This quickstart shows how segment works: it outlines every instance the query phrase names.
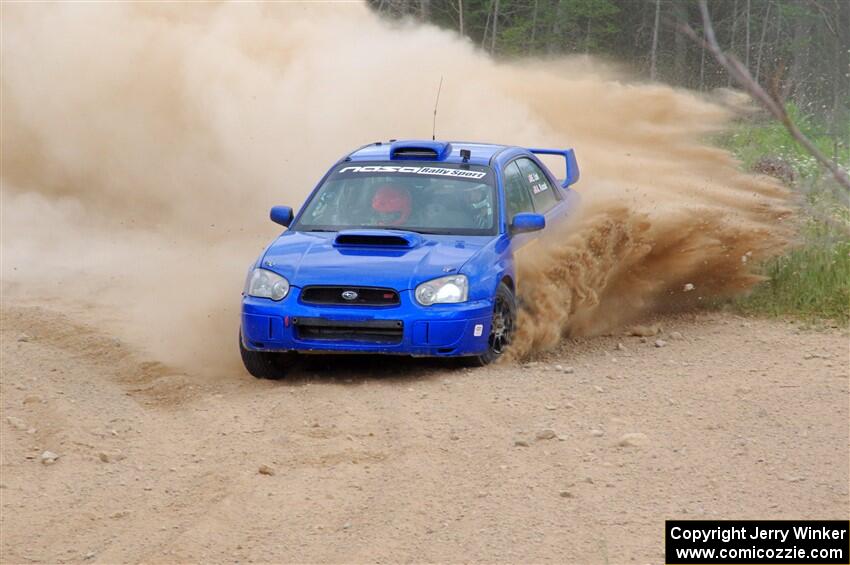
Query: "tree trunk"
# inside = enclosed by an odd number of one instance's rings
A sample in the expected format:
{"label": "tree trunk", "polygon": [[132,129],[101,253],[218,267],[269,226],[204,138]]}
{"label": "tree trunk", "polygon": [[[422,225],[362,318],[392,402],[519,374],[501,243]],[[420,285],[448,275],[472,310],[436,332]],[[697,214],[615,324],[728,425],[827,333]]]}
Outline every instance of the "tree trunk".
{"label": "tree trunk", "polygon": [[[731,31],[730,38],[730,47],[729,52],[735,55],[735,43],[738,19],[738,0],[734,0],[733,6],[732,21]],[[728,75],[728,79],[727,86],[731,86],[732,82],[732,78],[731,75]]]}
{"label": "tree trunk", "polygon": [[[772,79],[774,83],[772,93],[775,95],[782,95],[783,97],[787,94],[781,90],[782,85],[779,83],[780,73],[784,74],[787,67],[784,60],[777,61],[775,57],[773,61],[774,65],[773,77]],[[777,4],[776,8],[776,30],[775,39],[771,46],[771,54],[775,56],[778,48],[774,47],[782,45],[783,31],[783,20],[781,4]]]}
{"label": "tree trunk", "polygon": [[[847,71],[850,67],[850,25],[850,3],[842,2],[836,9],[836,24],[835,51],[836,63],[833,67],[833,96],[832,123],[835,129],[834,134],[834,161],[850,163],[850,110],[847,106],[847,102],[850,98],[850,76]],[[843,142],[845,148],[843,159],[838,150],[839,140]]]}
{"label": "tree trunk", "polygon": [[657,55],[658,39],[660,15],[660,0],[656,0],[655,7],[655,13],[650,60],[650,80],[656,80],[657,76]]}
{"label": "tree trunk", "polygon": [[808,76],[807,68],[809,61],[809,45],[811,26],[807,18],[798,15],[794,20],[793,27],[793,57],[791,65],[789,80],[786,85],[786,92],[790,92],[791,98],[798,107],[802,107],[806,100],[806,96],[804,84],[807,74]]}
{"label": "tree trunk", "polygon": [[430,0],[419,0],[419,19],[422,21],[428,21],[430,14]]}
{"label": "tree trunk", "polygon": [[547,44],[547,50],[550,55],[564,52],[563,31],[562,25],[564,17],[565,4],[564,0],[555,0],[555,13],[552,19],[552,25]]}
{"label": "tree trunk", "polygon": [[534,0],[533,7],[531,29],[530,35],[530,39],[527,45],[527,53],[531,54],[534,49],[536,42],[536,34],[538,14],[538,0]]}
{"label": "tree trunk", "polygon": [[750,24],[751,4],[751,0],[747,0],[746,5],[746,12],[745,23],[746,27],[745,40],[745,66],[749,71],[750,57]]}
{"label": "tree trunk", "polygon": [[[674,34],[674,70],[677,83],[687,86],[689,74],[687,64],[688,39],[681,33]],[[686,2],[676,2],[673,6],[675,21],[689,22],[688,7]]]}
{"label": "tree trunk", "polygon": [[493,18],[493,22],[491,38],[490,53],[494,55],[495,50],[498,32],[498,22],[499,12],[500,0],[494,0]]}
{"label": "tree trunk", "polygon": [[756,60],[755,77],[756,82],[759,81],[762,57],[770,11],[772,5],[772,1],[767,3],[767,6],[763,18],[761,34]]}
{"label": "tree trunk", "polygon": [[459,33],[462,37],[464,34],[464,15],[463,0],[457,0],[457,6],[459,17]]}
{"label": "tree trunk", "polygon": [[483,49],[486,43],[487,38],[489,29],[493,2],[496,0],[491,0],[490,5],[487,12],[487,19],[486,19],[484,32],[482,36],[481,43],[481,48]]}

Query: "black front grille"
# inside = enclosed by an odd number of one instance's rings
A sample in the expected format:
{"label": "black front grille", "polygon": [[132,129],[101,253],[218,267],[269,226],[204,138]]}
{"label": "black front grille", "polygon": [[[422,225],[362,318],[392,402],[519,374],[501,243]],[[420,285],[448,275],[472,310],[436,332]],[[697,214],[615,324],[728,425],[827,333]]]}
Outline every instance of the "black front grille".
{"label": "black front grille", "polygon": [[309,318],[300,317],[292,319],[296,330],[298,339],[312,341],[341,342],[356,342],[374,344],[396,344],[401,342],[403,337],[403,322],[399,320],[372,320],[354,321],[330,320],[322,318]]}
{"label": "black front grille", "polygon": [[310,286],[304,288],[301,294],[301,301],[308,304],[331,305],[376,306],[392,306],[400,304],[399,295],[395,290],[383,288],[328,286]]}

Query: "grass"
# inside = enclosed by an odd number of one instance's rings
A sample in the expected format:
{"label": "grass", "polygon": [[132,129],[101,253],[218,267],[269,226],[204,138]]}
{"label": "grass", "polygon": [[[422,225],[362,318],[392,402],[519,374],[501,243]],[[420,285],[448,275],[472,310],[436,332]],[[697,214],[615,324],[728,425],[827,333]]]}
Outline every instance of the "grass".
{"label": "grass", "polygon": [[[824,169],[805,149],[790,136],[784,126],[777,121],[768,117],[763,117],[742,122],[730,133],[720,138],[720,144],[733,152],[743,163],[745,168],[750,169],[761,157],[766,155],[779,158],[792,166],[802,181],[815,182],[824,174]],[[846,138],[843,146],[836,147],[834,138],[827,134],[827,126],[818,124],[813,120],[799,112],[793,104],[787,104],[786,108],[789,115],[799,128],[825,156],[835,159],[846,166],[850,161],[850,148],[846,144]]]}
{"label": "grass", "polygon": [[[737,130],[720,142],[730,150],[749,168],[764,155],[781,158],[795,169],[799,179],[793,188],[804,193],[798,245],[782,256],[769,260],[759,267],[768,280],[755,288],[752,293],[733,302],[734,307],[744,313],[797,318],[809,322],[830,320],[846,326],[850,320],[850,211],[847,194],[835,183],[825,176],[825,172],[790,137],[779,123],[742,123]],[[810,122],[798,117],[798,122],[823,151],[831,147],[833,141],[825,136],[818,137]]]}
{"label": "grass", "polygon": [[736,306],[741,312],[764,314],[775,316],[792,316],[806,321],[833,320],[845,325],[850,321],[850,238],[845,234],[837,233],[833,228],[810,220],[803,230],[801,245],[784,255],[771,260],[761,266],[761,272],[769,279],[756,287],[750,295],[735,301]]}

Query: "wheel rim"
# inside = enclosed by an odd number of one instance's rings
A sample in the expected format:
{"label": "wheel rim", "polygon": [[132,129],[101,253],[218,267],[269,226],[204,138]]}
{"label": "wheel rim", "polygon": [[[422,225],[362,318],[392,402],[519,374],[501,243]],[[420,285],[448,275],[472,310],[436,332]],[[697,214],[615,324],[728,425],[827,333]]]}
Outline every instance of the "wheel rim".
{"label": "wheel rim", "polygon": [[501,355],[506,347],[510,344],[512,337],[514,324],[510,307],[505,299],[501,296],[497,296],[494,306],[489,339],[489,346],[491,351],[497,355]]}

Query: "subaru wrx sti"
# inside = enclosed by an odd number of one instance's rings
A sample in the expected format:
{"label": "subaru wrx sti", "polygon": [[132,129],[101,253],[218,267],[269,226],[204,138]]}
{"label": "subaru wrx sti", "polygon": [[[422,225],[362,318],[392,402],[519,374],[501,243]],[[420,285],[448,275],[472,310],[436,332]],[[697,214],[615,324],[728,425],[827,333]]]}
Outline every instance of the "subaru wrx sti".
{"label": "subaru wrx sti", "polygon": [[[571,187],[580,177],[573,149],[538,149],[479,143],[408,140],[373,143],[350,153],[330,168],[295,216],[291,207],[274,206],[269,216],[287,229],[264,250],[250,268],[243,291],[239,345],[245,368],[259,378],[280,378],[297,353],[362,353],[466,358],[475,365],[489,364],[505,352],[515,332],[517,316],[515,254],[523,246],[565,219],[578,206],[579,196]],[[565,159],[565,176],[558,180],[539,158],[541,154],[559,155]]]}

